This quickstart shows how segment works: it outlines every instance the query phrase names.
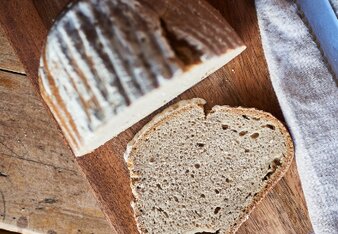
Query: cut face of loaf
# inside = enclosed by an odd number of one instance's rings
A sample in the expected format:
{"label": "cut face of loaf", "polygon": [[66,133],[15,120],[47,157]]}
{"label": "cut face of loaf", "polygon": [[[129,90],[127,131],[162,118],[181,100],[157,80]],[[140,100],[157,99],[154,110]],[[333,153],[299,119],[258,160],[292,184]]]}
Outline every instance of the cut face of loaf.
{"label": "cut face of loaf", "polygon": [[203,0],[80,0],[73,4],[56,22],[50,31],[43,51],[39,73],[41,93],[59,124],[74,153],[78,156],[88,153],[151,113],[225,64],[245,49],[244,45],[233,30],[216,10]]}
{"label": "cut face of loaf", "polygon": [[194,99],[179,102],[158,115],[139,132],[129,144],[125,156],[131,176],[131,185],[134,196],[134,201],[132,205],[140,233],[159,233],[164,234],[175,233],[179,234],[212,233],[222,234],[235,232],[256,205],[283,175],[289,167],[293,157],[293,146],[290,136],[282,124],[270,114],[253,109],[239,108],[233,108],[226,106],[216,106],[206,115],[203,108],[205,101],[201,99]]}

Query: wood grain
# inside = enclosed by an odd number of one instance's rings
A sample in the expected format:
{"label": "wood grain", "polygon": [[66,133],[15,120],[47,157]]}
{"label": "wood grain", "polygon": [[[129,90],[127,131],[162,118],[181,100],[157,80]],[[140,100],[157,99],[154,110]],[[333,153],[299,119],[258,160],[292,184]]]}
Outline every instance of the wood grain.
{"label": "wood grain", "polygon": [[29,230],[44,233],[75,233],[79,231],[86,233],[92,232],[105,234],[111,231],[109,226],[90,191],[88,183],[82,175],[70,151],[65,144],[55,122],[48,115],[40,97],[35,94],[34,87],[26,76],[0,71],[0,195],[0,228],[5,228],[15,231]]}
{"label": "wood grain", "polygon": [[23,66],[17,56],[14,50],[10,44],[10,43],[5,35],[1,25],[0,24],[0,70],[5,70],[23,74],[25,73]]}
{"label": "wood grain", "polygon": [[[244,0],[240,1],[232,0],[227,1],[211,0],[211,4],[218,9],[239,34],[248,48],[241,56],[202,82],[173,101],[195,97],[202,97],[208,101],[208,109],[216,104],[226,104],[234,106],[239,105],[249,107],[255,107],[270,112],[283,121],[283,117],[271,85],[260,40],[254,4],[253,0]],[[135,233],[136,229],[129,204],[132,198],[129,183],[128,174],[122,156],[126,144],[133,136],[151,117],[148,117],[113,139],[93,153],[78,159],[79,164],[91,185],[106,215],[117,233]],[[312,228],[309,219],[295,164],[292,165],[288,173],[251,215],[248,221],[242,225],[238,233],[296,233],[305,234],[311,232]],[[32,50],[39,51],[40,49],[34,46],[35,43],[22,44],[14,32],[8,29],[14,25],[21,25],[16,29],[25,37],[25,23],[30,16],[37,20],[40,16],[40,22],[49,18],[41,15],[48,14],[48,12],[38,12],[39,17],[22,12],[23,8],[8,8],[7,4],[18,4],[18,0],[8,2],[0,1],[0,9],[13,9],[10,15],[7,11],[0,15],[0,20],[4,25],[11,38],[11,42],[15,45],[17,51],[21,51],[21,59],[25,67],[29,68],[31,80],[36,83],[38,58],[35,53],[29,58],[36,61],[29,61],[28,56],[22,52]],[[32,32],[27,32],[27,38],[35,38],[39,41],[43,41],[43,36],[46,31],[45,25],[50,25],[50,22],[42,23],[41,29],[36,28],[36,35]]]}
{"label": "wood grain", "polygon": [[46,28],[49,29],[62,11],[67,5],[70,1],[71,0],[47,0],[49,1],[43,0],[44,1],[38,0],[31,0],[37,12]]}
{"label": "wood grain", "polygon": [[[47,30],[32,0],[15,0],[13,1],[0,1],[0,7],[1,11],[0,18],[0,23],[6,36],[12,45],[18,57],[22,63],[26,73],[36,87],[36,92],[38,89],[37,79],[32,78],[37,77],[37,73],[39,65],[39,60],[43,44],[47,34]],[[48,14],[47,10],[44,14]]]}
{"label": "wood grain", "polygon": [[[21,231],[26,230],[44,233],[72,233],[80,231],[84,233],[107,233],[111,230],[96,202],[90,193],[88,184],[84,179],[69,150],[66,145],[62,144],[62,139],[57,126],[47,113],[41,100],[34,92],[34,88],[27,77],[17,73],[24,73],[23,67],[0,25],[0,70],[0,97],[0,194],[0,227],[11,230]],[[13,233],[0,230],[0,233]]]}

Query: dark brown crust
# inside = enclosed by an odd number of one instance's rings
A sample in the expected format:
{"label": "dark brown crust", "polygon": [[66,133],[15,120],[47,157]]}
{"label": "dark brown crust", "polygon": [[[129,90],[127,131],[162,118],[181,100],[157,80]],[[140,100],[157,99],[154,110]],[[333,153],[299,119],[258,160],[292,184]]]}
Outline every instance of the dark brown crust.
{"label": "dark brown crust", "polygon": [[[278,167],[268,180],[264,188],[255,196],[251,205],[247,206],[245,209],[244,215],[240,216],[239,218],[226,234],[235,233],[241,225],[249,216],[249,215],[254,209],[285,174],[290,166],[294,156],[294,149],[291,137],[284,125],[277,119],[269,113],[252,108],[233,107],[225,106],[215,106],[208,115],[213,112],[222,111],[235,113],[241,115],[245,114],[246,115],[265,119],[273,122],[283,135],[287,150],[282,166]],[[169,107],[157,115],[136,134],[132,141],[128,144],[125,156],[131,176],[132,177],[133,164],[132,159],[128,157],[138,150],[137,143],[148,136],[159,126],[168,121],[168,118],[172,118],[187,110],[194,108],[202,108],[206,101],[199,98],[193,98],[195,99],[181,101]],[[133,181],[130,179],[131,187],[133,187]]]}

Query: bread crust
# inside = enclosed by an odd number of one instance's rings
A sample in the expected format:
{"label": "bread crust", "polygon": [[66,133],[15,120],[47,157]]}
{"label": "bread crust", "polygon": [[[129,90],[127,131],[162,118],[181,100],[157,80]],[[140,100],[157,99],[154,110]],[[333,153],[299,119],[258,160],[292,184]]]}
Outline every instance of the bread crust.
{"label": "bread crust", "polygon": [[[223,106],[219,106],[217,105],[212,108],[210,112],[205,115],[206,119],[211,114],[215,112],[221,112],[234,113],[240,115],[247,115],[258,118],[265,119],[272,122],[279,129],[283,136],[286,144],[286,153],[282,165],[278,167],[268,180],[264,188],[253,198],[253,202],[245,208],[245,212],[235,221],[235,225],[231,226],[226,234],[235,233],[239,228],[248,218],[250,214],[254,209],[285,174],[290,166],[294,156],[294,148],[291,136],[283,124],[271,114],[254,108],[250,108]],[[181,113],[193,108],[200,108],[204,109],[206,102],[204,99],[198,98],[187,100],[183,100],[176,103],[167,108],[156,116],[140,130],[128,144],[124,157],[127,163],[131,178],[133,175],[132,171],[133,165],[132,159],[128,157],[138,149],[138,143],[149,136],[152,132],[156,131],[156,127],[161,125],[170,119]],[[132,189],[133,187],[133,182],[130,181]],[[137,194],[133,191],[134,196]],[[136,219],[135,212],[134,214]],[[133,204],[132,206],[134,210]]]}
{"label": "bread crust", "polygon": [[89,153],[128,128],[211,74],[242,52],[245,48],[244,44],[220,13],[205,1],[186,0],[183,2],[179,0],[78,0],[71,4],[57,19],[49,32],[40,58],[39,85],[41,94],[59,125],[75,156],[82,156]]}

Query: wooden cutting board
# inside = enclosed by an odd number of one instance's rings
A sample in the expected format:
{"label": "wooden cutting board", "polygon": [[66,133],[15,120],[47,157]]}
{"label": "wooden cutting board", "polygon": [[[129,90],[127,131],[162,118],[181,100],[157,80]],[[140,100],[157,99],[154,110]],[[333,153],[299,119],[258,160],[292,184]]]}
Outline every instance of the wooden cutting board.
{"label": "wooden cutting board", "polygon": [[[36,93],[31,81],[26,75],[23,67],[17,55],[7,39],[0,23],[0,229],[4,229],[26,233],[26,231],[51,234],[60,233],[86,233],[105,234],[111,232],[111,228],[99,207],[96,200],[90,190],[89,184],[81,172],[66,144],[62,144],[63,137],[54,121],[46,110],[42,100]],[[0,234],[8,234],[0,230]]]}
{"label": "wooden cutting board", "polygon": [[[224,104],[235,106],[254,107],[271,113],[283,121],[283,117],[271,84],[261,44],[255,9],[254,0],[208,0],[212,5],[217,8],[237,32],[247,46],[247,50],[227,65],[191,89],[182,94],[168,105],[179,100],[200,97],[208,100],[207,108]],[[92,153],[76,159],[83,171],[113,228],[113,233],[136,233],[136,228],[130,204],[132,196],[129,186],[129,177],[126,166],[122,157],[127,143],[142,126],[150,120],[155,113],[133,126]],[[12,0],[10,1],[0,1],[0,22],[17,53],[28,75],[37,88],[37,71],[41,49],[48,30],[55,18],[69,0]],[[295,163],[293,163],[288,173],[269,194],[251,215],[248,221],[240,227],[239,233],[310,233],[312,229],[300,184]]]}

